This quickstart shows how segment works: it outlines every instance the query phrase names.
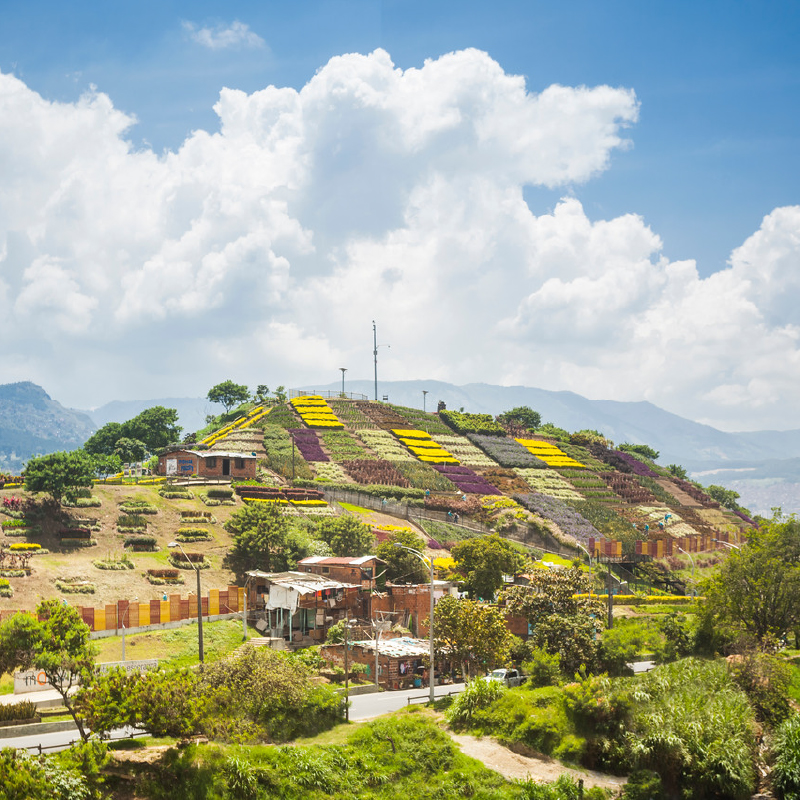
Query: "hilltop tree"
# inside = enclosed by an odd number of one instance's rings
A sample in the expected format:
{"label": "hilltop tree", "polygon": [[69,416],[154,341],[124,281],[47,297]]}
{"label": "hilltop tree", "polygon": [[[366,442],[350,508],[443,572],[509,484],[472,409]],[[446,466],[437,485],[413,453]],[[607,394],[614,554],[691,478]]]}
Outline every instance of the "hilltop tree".
{"label": "hilltop tree", "polygon": [[464,585],[472,598],[481,598],[489,601],[493,600],[496,593],[503,585],[503,575],[516,575],[524,569],[525,558],[519,553],[505,540],[495,534],[487,537],[468,539],[460,542],[451,548],[451,553],[456,562],[455,569],[464,576]]}
{"label": "hilltop tree", "polygon": [[122,468],[122,459],[117,454],[107,455],[101,454],[92,456],[92,460],[96,473],[106,478],[110,475],[120,472]]}
{"label": "hilltop tree", "polygon": [[374,545],[375,539],[369,526],[361,522],[353,516],[345,515],[338,517],[332,517],[322,520],[317,527],[316,536],[329,545],[334,556],[339,557],[356,557],[368,554]]}
{"label": "hilltop tree", "polygon": [[687,470],[683,467],[679,465],[675,464],[671,464],[667,466],[668,472],[673,476],[679,478],[677,479],[686,480],[688,476]]}
{"label": "hilltop tree", "polygon": [[83,448],[86,452],[95,455],[112,455],[117,441],[124,436],[122,424],[117,422],[108,422],[100,428],[84,443]]}
{"label": "hilltop tree", "polygon": [[122,437],[116,442],[113,454],[119,457],[122,462],[127,463],[139,462],[145,458],[147,450],[145,444],[139,440]]}
{"label": "hilltop tree", "polygon": [[89,454],[82,450],[68,452],[62,451],[29,459],[24,470],[25,487],[27,491],[45,493],[50,495],[54,502],[59,503],[65,497],[73,497],[76,489],[91,487],[95,472],[95,462]]}
{"label": "hilltop tree", "polygon": [[659,458],[660,452],[645,444],[634,444],[624,443],[619,446],[619,450],[637,455],[641,455],[655,462]]}
{"label": "hilltop tree", "polygon": [[254,399],[259,402],[265,402],[268,398],[270,393],[269,386],[262,384],[257,386],[255,394]]}
{"label": "hilltop tree", "polygon": [[534,431],[541,426],[541,414],[527,406],[519,406],[503,413],[496,417],[497,422],[504,426],[522,428],[530,431]]}
{"label": "hilltop tree", "polygon": [[182,428],[177,425],[178,419],[177,409],[160,406],[154,406],[143,411],[137,416],[123,424],[122,428],[124,437],[141,441],[150,453],[168,445],[179,441]]}
{"label": "hilltop tree", "polygon": [[207,398],[210,402],[222,404],[225,409],[225,413],[229,413],[230,409],[247,401],[250,397],[250,393],[246,385],[237,384],[229,379],[214,386],[208,391]]}
{"label": "hilltop tree", "polygon": [[255,503],[245,506],[233,514],[225,525],[225,529],[233,535],[234,542],[225,559],[225,564],[241,578],[247,570],[258,569],[270,572],[293,569],[299,560],[308,555],[310,543],[307,534],[295,528],[273,504]]}
{"label": "hilltop tree", "polygon": [[83,449],[88,453],[94,455],[110,455],[114,453],[121,438],[142,442],[148,452],[152,452],[179,440],[181,429],[177,424],[178,414],[177,409],[155,406],[143,411],[138,415],[123,423],[113,422],[106,423],[85,442]]}
{"label": "hilltop tree", "polygon": [[708,495],[725,507],[731,510],[740,510],[740,507],[736,501],[740,498],[739,492],[717,485],[709,485],[705,490]]}

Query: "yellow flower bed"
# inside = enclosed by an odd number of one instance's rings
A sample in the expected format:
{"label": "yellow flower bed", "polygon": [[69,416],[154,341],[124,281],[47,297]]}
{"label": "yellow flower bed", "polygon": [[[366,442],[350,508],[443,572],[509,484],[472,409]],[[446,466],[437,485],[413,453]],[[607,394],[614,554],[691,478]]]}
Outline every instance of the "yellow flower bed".
{"label": "yellow flower bed", "polygon": [[16,544],[11,544],[9,549],[12,551],[33,551],[41,549],[41,545],[32,543],[14,543]]}
{"label": "yellow flower bed", "polygon": [[291,505],[296,506],[302,506],[306,507],[313,506],[328,506],[327,502],[323,500],[290,500]]}
{"label": "yellow flower bed", "polygon": [[302,396],[289,401],[303,421],[308,427],[315,428],[343,429],[344,425],[336,416],[325,400],[319,396]]}
{"label": "yellow flower bed", "polygon": [[535,456],[551,467],[565,467],[586,469],[586,465],[570,457],[556,446],[550,443],[537,440],[519,438],[515,440]]}
{"label": "yellow flower bed", "polygon": [[289,503],[286,499],[280,498],[273,499],[259,498],[246,497],[242,499],[246,504],[259,503],[268,503],[282,505],[289,505]]}
{"label": "yellow flower bed", "polygon": [[393,429],[392,433],[399,439],[418,460],[425,463],[458,465],[460,462],[447,450],[438,443],[426,432],[413,429]]}

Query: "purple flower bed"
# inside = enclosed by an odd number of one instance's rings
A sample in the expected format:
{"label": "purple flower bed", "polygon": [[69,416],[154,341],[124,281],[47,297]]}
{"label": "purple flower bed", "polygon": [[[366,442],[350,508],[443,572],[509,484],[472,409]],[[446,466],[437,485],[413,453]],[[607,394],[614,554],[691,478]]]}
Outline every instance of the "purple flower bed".
{"label": "purple flower bed", "polygon": [[754,527],[758,527],[757,523],[752,519],[748,516],[742,512],[734,509],[733,513],[747,523]]}
{"label": "purple flower bed", "polygon": [[329,456],[322,451],[317,433],[315,431],[303,428],[304,429],[289,429],[288,431],[292,437],[298,450],[306,461],[313,462],[329,462]]}
{"label": "purple flower bed", "polygon": [[437,470],[455,484],[459,491],[465,494],[496,495],[501,494],[498,489],[472,470],[464,466],[448,465],[431,465]]}
{"label": "purple flower bed", "polygon": [[444,548],[437,540],[429,538],[427,542],[428,548],[438,550]]}
{"label": "purple flower bed", "polygon": [[555,523],[564,534],[573,536],[576,540],[586,545],[590,538],[601,539],[602,535],[596,528],[577,512],[558,499],[537,493],[516,494],[512,497],[527,509],[535,512]]}
{"label": "purple flower bed", "polygon": [[515,440],[507,437],[489,436],[478,434],[468,434],[467,438],[501,466],[507,468],[547,468],[547,465]]}
{"label": "purple flower bed", "polygon": [[623,451],[611,451],[611,454],[618,460],[626,464],[632,473],[638,476],[644,477],[657,478],[661,476],[655,472],[642,462],[630,454]]}

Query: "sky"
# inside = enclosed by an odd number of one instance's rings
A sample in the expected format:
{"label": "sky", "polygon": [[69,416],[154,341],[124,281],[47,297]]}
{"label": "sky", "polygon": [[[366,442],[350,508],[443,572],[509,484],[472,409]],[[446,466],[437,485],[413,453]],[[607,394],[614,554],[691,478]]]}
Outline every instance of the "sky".
{"label": "sky", "polygon": [[33,380],[66,406],[92,408],[112,400],[201,395],[221,380],[292,387],[338,380],[373,376],[373,319],[379,336],[380,376],[386,380],[429,379],[566,389],[596,399],[647,400],[683,416],[727,430],[800,429],[800,30],[800,6],[794,2],[602,2],[351,0],[275,2],[47,2],[3,3],[0,61],[0,381]]}

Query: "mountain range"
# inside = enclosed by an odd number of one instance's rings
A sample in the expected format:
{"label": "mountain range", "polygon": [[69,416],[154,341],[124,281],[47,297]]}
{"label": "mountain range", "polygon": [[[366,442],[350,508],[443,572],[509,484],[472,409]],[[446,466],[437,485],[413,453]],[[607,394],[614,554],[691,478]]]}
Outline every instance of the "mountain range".
{"label": "mountain range", "polygon": [[[591,400],[575,393],[518,386],[499,386],[482,383],[458,385],[432,380],[380,381],[378,398],[400,405],[436,410],[439,400],[448,408],[495,415],[522,404],[538,411],[544,420],[570,431],[596,429],[618,444],[625,442],[647,444],[660,452],[659,464],[679,463],[704,485],[719,484],[740,492],[742,504],[755,513],[768,514],[773,506],[781,506],[784,512],[800,512],[800,430],[748,432],[726,432],[674,415],[649,402]],[[64,408],[31,382],[0,386],[0,470],[16,472],[31,454],[80,446],[96,428],[110,421],[126,421],[153,404],[176,408],[184,431],[193,431],[205,426],[205,415],[222,410],[204,398],[165,398],[142,401],[115,401],[84,413]],[[346,381],[345,392],[374,400],[374,381]],[[341,392],[341,382],[302,387],[302,391]]]}

